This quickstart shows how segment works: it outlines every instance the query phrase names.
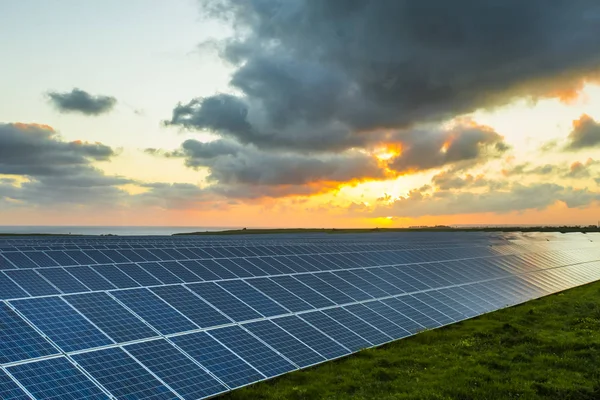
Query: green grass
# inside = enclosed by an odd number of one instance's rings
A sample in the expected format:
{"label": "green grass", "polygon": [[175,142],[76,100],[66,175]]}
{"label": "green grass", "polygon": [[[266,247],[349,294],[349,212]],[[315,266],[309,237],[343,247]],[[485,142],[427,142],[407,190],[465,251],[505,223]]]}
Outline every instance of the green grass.
{"label": "green grass", "polygon": [[223,397],[230,400],[288,399],[297,400],[332,399],[465,399],[481,400],[492,399],[600,399],[600,282],[591,284],[442,328],[430,331],[374,349],[368,349],[351,356],[234,391]]}

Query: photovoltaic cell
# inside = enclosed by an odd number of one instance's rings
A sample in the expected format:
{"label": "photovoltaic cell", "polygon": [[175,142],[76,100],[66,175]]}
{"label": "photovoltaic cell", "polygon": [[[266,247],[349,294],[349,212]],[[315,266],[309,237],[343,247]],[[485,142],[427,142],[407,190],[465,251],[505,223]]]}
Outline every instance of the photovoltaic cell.
{"label": "photovoltaic cell", "polygon": [[32,260],[22,253],[18,252],[10,252],[2,254],[18,268],[35,268],[39,266],[32,261]]}
{"label": "photovoltaic cell", "polygon": [[304,367],[324,361],[323,357],[302,343],[280,328],[271,321],[263,320],[242,325],[248,330],[262,340],[289,359],[294,363],[300,367]]}
{"label": "photovoltaic cell", "polygon": [[14,362],[27,359],[57,354],[59,353],[53,346],[4,303],[0,303],[0,364]]}
{"label": "photovoltaic cell", "polygon": [[113,343],[111,340],[60,298],[55,297],[20,300],[11,302],[20,313],[21,313],[48,337],[65,351],[73,351],[106,345]]}
{"label": "photovoltaic cell", "polygon": [[198,327],[185,317],[154,294],[146,289],[128,289],[130,290],[115,291],[111,293],[115,297],[156,329],[165,335],[197,329]]}
{"label": "photovoltaic cell", "polygon": [[212,396],[227,390],[227,388],[210,375],[193,361],[165,340],[159,339],[160,340],[148,341],[134,344],[126,346],[125,349],[152,372],[156,375],[177,393],[185,399],[197,399]]}
{"label": "photovoltaic cell", "polygon": [[16,270],[2,271],[21,287],[33,296],[39,296],[59,294],[60,292],[32,269],[25,269],[21,270]]}
{"label": "photovoltaic cell", "polygon": [[181,286],[165,286],[163,287],[157,287],[150,289],[156,294],[196,324],[203,328],[227,324],[232,322],[231,320],[210,306],[198,297],[188,290]]}
{"label": "photovoltaic cell", "polygon": [[321,308],[336,305],[332,301],[323,296],[319,293],[305,285],[291,276],[276,276],[271,278],[275,282],[313,306],[315,308]]}
{"label": "photovoltaic cell", "polygon": [[208,331],[206,332],[216,339],[259,371],[266,377],[273,377],[296,369],[296,367],[280,355],[238,326],[230,326]]}
{"label": "photovoltaic cell", "polygon": [[205,332],[198,332],[190,334],[177,336],[170,338],[174,343],[185,352],[206,368],[231,388],[242,386],[264,379],[265,377],[236,355]]}
{"label": "photovoltaic cell", "polygon": [[264,316],[272,316],[285,314],[290,312],[276,303],[268,297],[245,282],[241,280],[231,280],[229,281],[224,281],[217,283],[223,288],[257,311]]}
{"label": "photovoltaic cell", "polygon": [[15,283],[5,275],[0,272],[0,300],[15,298],[30,297],[27,293]]}
{"label": "photovoltaic cell", "polygon": [[8,368],[8,371],[34,396],[39,399],[50,400],[80,399],[99,400],[110,399],[107,395],[64,357],[60,357],[41,361],[17,365]]}
{"label": "photovoltaic cell", "polygon": [[291,311],[294,312],[304,311],[314,309],[311,305],[268,278],[256,278],[247,280],[245,281]]}
{"label": "photovoltaic cell", "polygon": [[32,400],[11,378],[4,372],[0,369],[0,398],[4,400]]}
{"label": "photovoltaic cell", "polygon": [[47,268],[39,269],[38,272],[41,275],[47,280],[64,293],[69,293],[86,292],[90,290],[79,281],[71,275],[64,269],[60,267],[55,268]]}
{"label": "photovoltaic cell", "polygon": [[159,280],[144,270],[136,264],[129,263],[127,264],[121,264],[115,265],[119,270],[124,273],[136,282],[141,286],[153,286],[162,284]]}
{"label": "photovoltaic cell", "polygon": [[323,310],[323,313],[372,344],[373,345],[379,345],[390,341],[392,338],[374,327],[352,313],[342,308],[333,308],[331,309]]}
{"label": "photovoltaic cell", "polygon": [[357,351],[361,349],[370,347],[371,343],[359,336],[343,325],[337,322],[320,311],[299,314],[299,317],[311,324],[331,337],[344,346],[352,351]]}
{"label": "photovoltaic cell", "polygon": [[331,359],[343,356],[349,354],[348,350],[315,328],[296,316],[290,316],[286,317],[276,318],[271,321],[292,335],[312,349],[327,359]]}
{"label": "photovoltaic cell", "polygon": [[116,287],[111,283],[100,275],[95,272],[91,267],[87,266],[77,266],[75,267],[68,267],[66,270],[81,282],[85,284],[88,288],[94,291],[106,290],[115,289]]}
{"label": "photovoltaic cell", "polygon": [[82,314],[91,321],[110,337],[117,342],[124,342],[157,336],[155,332],[126,309],[105,293],[99,292],[66,296],[63,298],[78,310]]}
{"label": "photovoltaic cell", "polygon": [[25,255],[36,263],[38,266],[43,268],[50,267],[58,266],[58,263],[57,263],[49,257],[42,252],[38,251],[31,251],[29,252],[24,252]]}
{"label": "photovoltaic cell", "polygon": [[166,268],[155,262],[149,262],[147,263],[140,264],[140,267],[158,279],[164,284],[169,284],[182,283],[183,281],[166,269]]}
{"label": "photovoltaic cell", "polygon": [[174,400],[179,398],[161,382],[120,348],[108,348],[108,349],[77,354],[72,357],[79,364],[103,386],[113,395],[120,399],[139,399],[162,400]]}
{"label": "photovoltaic cell", "polygon": [[188,285],[188,288],[193,291],[220,310],[234,321],[243,321],[261,318],[261,315],[247,305],[242,302],[220,287],[216,283],[208,282],[204,283]]}
{"label": "photovoltaic cell", "polygon": [[362,304],[356,304],[343,307],[365,321],[383,332],[394,339],[402,338],[410,335],[410,332],[396,324],[369,308]]}

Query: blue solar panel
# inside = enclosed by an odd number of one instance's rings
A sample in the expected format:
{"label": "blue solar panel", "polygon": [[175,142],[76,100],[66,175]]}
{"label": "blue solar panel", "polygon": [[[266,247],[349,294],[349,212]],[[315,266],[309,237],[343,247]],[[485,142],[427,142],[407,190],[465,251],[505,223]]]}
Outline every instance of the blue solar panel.
{"label": "blue solar panel", "polygon": [[26,394],[6,373],[0,370],[0,399],[7,400],[29,400],[32,398]]}
{"label": "blue solar panel", "polygon": [[299,314],[299,317],[303,319],[341,344],[352,351],[357,351],[371,346],[371,343],[362,338],[346,327],[319,311]]}
{"label": "blue solar panel", "polygon": [[262,340],[289,359],[294,363],[300,367],[304,367],[324,361],[326,359],[270,321],[264,320],[250,323],[242,325],[248,330]]}
{"label": "blue solar panel", "polygon": [[18,252],[10,252],[2,254],[18,268],[35,268],[39,266],[29,258],[22,253]]}
{"label": "blue solar panel", "polygon": [[119,348],[110,348],[108,349],[77,354],[72,357],[79,364],[95,379],[113,395],[120,399],[139,399],[162,400],[173,400],[178,399],[177,395],[121,349]]}
{"label": "blue solar panel", "polygon": [[88,265],[97,264],[97,262],[91,258],[89,257],[83,252],[79,250],[68,250],[64,251],[64,253],[71,258],[81,265]]}
{"label": "blue solar panel", "polygon": [[405,315],[395,310],[388,306],[384,303],[379,301],[373,301],[369,302],[363,303],[363,305],[385,318],[398,325],[411,334],[417,333],[425,329],[425,327],[417,322],[411,319]]}
{"label": "blue solar panel", "polygon": [[70,293],[85,292],[90,290],[74,277],[61,267],[54,267],[52,268],[44,268],[38,270],[39,274],[43,276],[47,280],[64,293]]}
{"label": "blue solar panel", "polygon": [[219,382],[193,361],[165,340],[159,339],[160,340],[148,341],[134,344],[126,346],[125,349],[152,372],[168,385],[178,394],[186,399],[197,399],[211,396],[228,390],[225,386]]}
{"label": "blue solar panel", "polygon": [[270,278],[275,282],[291,292],[316,308],[326,307],[336,305],[334,303],[319,293],[290,276],[277,276]]}
{"label": "blue solar panel", "polygon": [[327,359],[331,359],[343,356],[349,354],[350,351],[326,335],[296,316],[290,316],[273,319],[272,321],[281,328],[285,330],[312,349]]}
{"label": "blue solar panel", "polygon": [[244,330],[238,326],[231,326],[208,331],[208,334],[216,339],[260,372],[267,377],[273,377],[296,369],[296,367],[280,355]]}
{"label": "blue solar panel", "polygon": [[197,260],[199,264],[200,264],[218,276],[222,279],[230,279],[238,277],[227,269],[213,260]]}
{"label": "blue solar panel", "polygon": [[0,255],[0,270],[13,269],[17,267],[14,265],[7,259],[1,254]]}
{"label": "blue solar panel", "polygon": [[264,379],[265,377],[248,364],[205,332],[198,332],[190,334],[177,336],[170,338],[174,343],[231,388],[242,386]]}
{"label": "blue solar panel", "polygon": [[392,338],[355,315],[342,308],[333,308],[331,309],[323,310],[323,313],[372,344],[373,345],[379,345],[390,341]]}
{"label": "blue solar panel", "polygon": [[93,270],[90,266],[77,266],[75,267],[68,267],[66,270],[81,282],[85,284],[88,288],[94,291],[115,289],[116,287],[111,283]]}
{"label": "blue solar panel", "polygon": [[[0,371],[5,372],[17,365],[60,358],[59,351],[70,352],[69,357],[88,358],[92,371],[86,372],[80,364],[75,367],[97,385],[101,384],[89,375],[101,376],[107,386],[100,388],[108,395],[111,390],[114,398],[194,398],[207,396],[356,351],[504,307],[600,278],[598,245],[585,236],[542,234],[551,240],[532,240],[518,234],[493,234],[391,233],[383,235],[313,235],[218,237],[60,237],[0,238],[0,298],[10,299],[0,317],[0,353]],[[20,384],[8,373],[3,381],[0,373],[0,399],[15,390],[21,397]],[[11,253],[10,261],[1,254]],[[139,360],[127,353],[128,348]]]}
{"label": "blue solar panel", "polygon": [[47,255],[51,258],[56,261],[58,265],[63,266],[69,266],[78,265],[78,263],[62,251],[47,251],[46,254]]}
{"label": "blue solar panel", "polygon": [[25,269],[21,270],[16,270],[2,271],[21,287],[33,296],[40,296],[57,294],[61,293],[43,278],[33,269]]}
{"label": "blue solar panel", "polygon": [[58,263],[53,260],[42,252],[38,251],[31,251],[29,252],[25,252],[24,254],[29,258],[35,262],[38,266],[43,268],[48,267],[58,266]]}
{"label": "blue solar panel", "polygon": [[240,280],[231,280],[229,281],[224,281],[217,283],[223,288],[257,311],[264,316],[274,316],[288,313],[289,311],[276,303],[271,299],[245,282]]}
{"label": "blue solar panel", "polygon": [[188,288],[196,293],[220,310],[234,321],[243,321],[261,318],[261,315],[247,305],[234,297],[216,284],[211,282],[188,285]]}
{"label": "blue solar panel", "polygon": [[166,286],[162,287],[157,287],[150,289],[156,294],[196,324],[203,328],[231,323],[232,321],[206,303],[198,297],[188,290],[181,286]]}
{"label": "blue solar panel", "polygon": [[183,281],[166,269],[166,268],[155,262],[149,262],[147,263],[140,264],[140,267],[158,279],[164,284],[169,284],[182,283]]}
{"label": "blue solar panel", "polygon": [[304,311],[314,309],[311,305],[289,291],[268,278],[258,278],[254,279],[250,279],[245,281],[291,311],[294,312]]}
{"label": "blue solar panel", "polygon": [[4,303],[0,303],[0,364],[14,362],[27,359],[57,354],[58,352],[53,346]]}
{"label": "blue solar panel", "polygon": [[352,303],[355,301],[352,298],[325,282],[315,276],[311,274],[302,274],[293,276],[298,280],[337,304],[345,304]]}
{"label": "blue solar panel", "polygon": [[[435,321],[435,320],[416,309],[403,302],[400,298],[390,298],[388,299],[383,299],[382,302],[386,305],[406,316],[421,325],[429,329],[441,326],[440,325],[439,322]],[[405,296],[401,297],[404,298]]]}
{"label": "blue solar panel", "polygon": [[124,342],[157,336],[155,332],[135,316],[109,296],[108,294],[100,292],[66,296],[63,298],[110,337],[117,342]]}
{"label": "blue solar panel", "polygon": [[13,281],[6,276],[0,271],[0,300],[6,299],[27,297],[29,296],[26,292]]}
{"label": "blue solar panel", "polygon": [[130,290],[115,291],[111,293],[115,297],[156,329],[165,335],[197,329],[198,327],[176,310],[170,306],[153,293],[145,289],[128,289]]}
{"label": "blue solar panel", "polygon": [[200,278],[205,281],[220,280],[219,276],[218,276],[213,272],[203,265],[198,262],[194,260],[185,260],[179,262],[193,273]]}
{"label": "blue solar panel", "polygon": [[166,261],[158,263],[167,269],[170,272],[175,275],[180,279],[185,282],[198,282],[203,280],[200,278],[178,262],[176,261]]}
{"label": "blue solar panel", "polygon": [[344,280],[331,272],[322,272],[314,274],[315,276],[331,285],[348,296],[349,296],[355,301],[362,301],[372,299],[372,296],[371,296],[357,287]]}
{"label": "blue solar panel", "polygon": [[8,371],[34,396],[39,399],[50,400],[80,399],[99,400],[110,399],[105,393],[64,357],[60,357],[41,361],[17,365],[8,368]]}
{"label": "blue solar panel", "polygon": [[149,273],[137,265],[129,263],[127,264],[122,264],[116,265],[117,268],[131,278],[141,286],[153,286],[162,284],[159,280]]}
{"label": "blue solar panel", "polygon": [[98,250],[86,250],[85,253],[86,255],[95,261],[95,264],[108,264],[114,262],[109,258],[105,255],[105,254]]}
{"label": "blue solar panel", "polygon": [[57,297],[48,297],[13,301],[12,303],[18,311],[24,315],[29,320],[48,337],[65,351],[73,351],[105,345],[113,343],[110,339],[61,299]]}
{"label": "blue solar panel", "polygon": [[96,266],[92,266],[92,269],[111,283],[118,288],[128,288],[139,287],[141,286],[130,277],[122,271],[113,265],[98,265]]}

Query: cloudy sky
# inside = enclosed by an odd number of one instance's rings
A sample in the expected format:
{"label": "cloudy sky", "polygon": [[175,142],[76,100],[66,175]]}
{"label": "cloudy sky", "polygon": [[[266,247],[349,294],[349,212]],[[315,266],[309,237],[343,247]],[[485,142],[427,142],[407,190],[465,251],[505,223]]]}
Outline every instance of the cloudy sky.
{"label": "cloudy sky", "polygon": [[592,224],[600,220],[600,2],[591,0],[537,0],[422,0],[417,2],[406,0],[103,0],[0,0],[0,55],[0,225],[138,225],[358,227],[446,224]]}

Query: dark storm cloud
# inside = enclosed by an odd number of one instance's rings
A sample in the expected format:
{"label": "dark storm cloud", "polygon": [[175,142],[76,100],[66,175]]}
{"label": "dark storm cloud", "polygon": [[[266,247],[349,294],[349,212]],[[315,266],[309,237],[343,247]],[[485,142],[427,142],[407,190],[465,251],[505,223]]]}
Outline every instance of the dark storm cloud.
{"label": "dark storm cloud", "polygon": [[474,163],[486,161],[499,156],[509,149],[501,136],[493,130],[484,126],[462,124],[450,130],[444,131],[436,131],[416,130],[403,137],[402,151],[400,155],[391,160],[389,167],[400,172],[407,172],[425,170],[440,167],[446,165],[463,163],[471,167]]}
{"label": "dark storm cloud", "polygon": [[568,142],[565,149],[574,151],[579,150],[600,147],[600,123],[584,113],[579,120],[574,121],[572,130],[567,138]]}
{"label": "dark storm cloud", "polygon": [[210,169],[209,179],[219,184],[229,185],[242,184],[273,186],[280,185],[299,185],[323,182],[343,182],[357,180],[383,179],[386,175],[373,157],[356,151],[352,152],[329,154],[303,154],[279,152],[269,152],[263,151],[253,146],[246,146],[224,139],[206,143],[193,140],[188,140],[183,143],[180,149],[172,152],[161,152],[154,149],[149,149],[145,152],[162,155],[168,157],[183,157],[186,165],[193,168],[206,167]]}
{"label": "dark storm cloud", "polygon": [[48,95],[49,101],[61,112],[75,112],[90,116],[96,116],[111,111],[117,102],[116,98],[110,96],[98,95],[94,96],[83,90],[75,88],[70,92],[49,92]]}
{"label": "dark storm cloud", "polygon": [[556,0],[550,8],[545,0],[520,1],[462,0],[450,2],[442,0],[411,1],[407,0],[349,1],[213,0],[203,2],[211,16],[230,19],[236,29],[236,36],[220,44],[221,56],[236,67],[230,83],[241,96],[217,95],[179,105],[167,123],[193,129],[208,129],[260,147],[307,151],[341,151],[354,147],[365,147],[381,142],[381,129],[401,130],[416,123],[437,121],[483,108],[505,104],[519,96],[535,98],[547,96],[565,98],[580,87],[583,79],[596,77],[600,64],[597,40],[600,35],[600,4],[595,0]]}
{"label": "dark storm cloud", "polygon": [[90,143],[77,141],[69,142],[63,141],[51,127],[43,125],[14,123],[16,124],[0,124],[0,174],[13,175],[44,176],[65,176],[67,171],[78,168],[87,166],[93,161],[106,161],[115,155],[115,151],[110,147],[99,143]]}

